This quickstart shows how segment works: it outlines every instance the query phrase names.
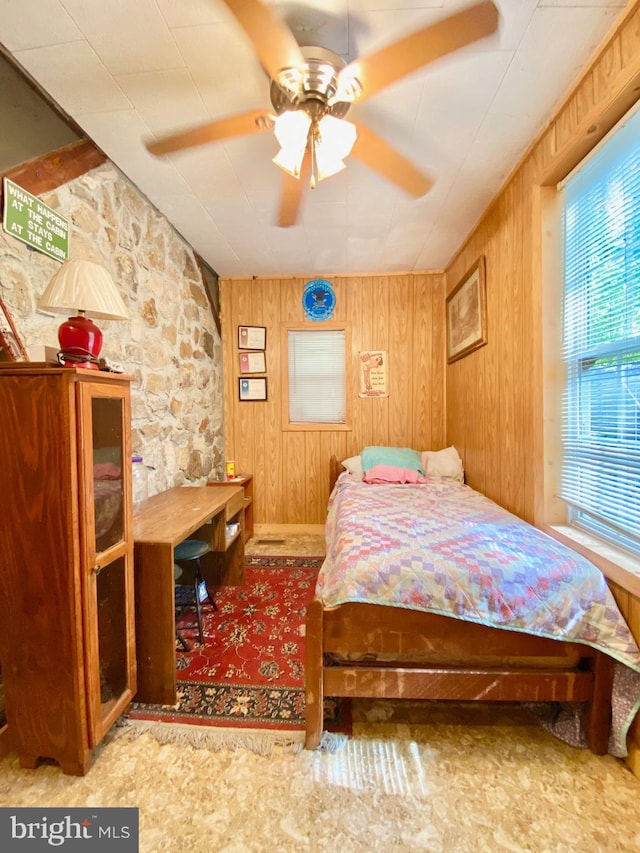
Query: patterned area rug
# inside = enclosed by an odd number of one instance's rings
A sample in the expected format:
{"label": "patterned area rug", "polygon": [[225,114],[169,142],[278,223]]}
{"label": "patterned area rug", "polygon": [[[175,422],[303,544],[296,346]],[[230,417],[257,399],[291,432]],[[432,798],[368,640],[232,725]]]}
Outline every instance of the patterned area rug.
{"label": "patterned area rug", "polygon": [[[243,586],[220,589],[215,596],[217,611],[205,604],[203,608],[204,646],[197,643],[197,630],[183,627],[195,622],[195,612],[190,607],[178,622],[178,628],[189,644],[190,652],[177,648],[176,657],[178,701],[174,707],[134,703],[127,718],[131,721],[228,729],[228,736],[221,739],[218,732],[214,737],[181,728],[163,731],[167,740],[185,739],[190,742],[222,740],[221,745],[246,745],[251,738],[246,733],[264,731],[300,734],[292,739],[290,735],[280,739],[281,743],[302,743],[305,724],[304,669],[304,620],[323,558],[247,556]],[[348,703],[328,699],[325,706],[326,729],[348,735],[351,725]]]}

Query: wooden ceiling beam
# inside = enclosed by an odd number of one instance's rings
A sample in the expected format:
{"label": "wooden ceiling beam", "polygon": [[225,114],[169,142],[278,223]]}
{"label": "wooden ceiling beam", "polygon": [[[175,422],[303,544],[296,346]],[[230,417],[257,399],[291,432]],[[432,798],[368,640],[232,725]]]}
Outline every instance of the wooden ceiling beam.
{"label": "wooden ceiling beam", "polygon": [[69,144],[44,155],[25,162],[4,172],[1,177],[6,177],[30,193],[38,196],[51,191],[101,165],[107,160],[106,155],[90,140],[84,139]]}

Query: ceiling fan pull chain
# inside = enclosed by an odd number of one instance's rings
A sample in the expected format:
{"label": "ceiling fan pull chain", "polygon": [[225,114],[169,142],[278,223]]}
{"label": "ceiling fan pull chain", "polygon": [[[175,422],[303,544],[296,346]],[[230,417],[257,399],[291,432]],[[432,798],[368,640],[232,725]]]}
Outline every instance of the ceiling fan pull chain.
{"label": "ceiling fan pull chain", "polygon": [[309,136],[310,156],[311,160],[310,177],[310,187],[312,190],[316,188],[317,178],[317,165],[315,151],[316,141],[318,130],[316,122],[314,120]]}

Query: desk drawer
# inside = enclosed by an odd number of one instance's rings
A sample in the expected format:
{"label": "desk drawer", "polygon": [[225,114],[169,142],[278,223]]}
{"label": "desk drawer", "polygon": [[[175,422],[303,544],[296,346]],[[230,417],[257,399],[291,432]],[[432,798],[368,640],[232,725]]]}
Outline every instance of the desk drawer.
{"label": "desk drawer", "polygon": [[239,512],[244,508],[244,490],[240,489],[237,494],[235,494],[228,499],[225,508],[225,516],[227,521],[233,518]]}

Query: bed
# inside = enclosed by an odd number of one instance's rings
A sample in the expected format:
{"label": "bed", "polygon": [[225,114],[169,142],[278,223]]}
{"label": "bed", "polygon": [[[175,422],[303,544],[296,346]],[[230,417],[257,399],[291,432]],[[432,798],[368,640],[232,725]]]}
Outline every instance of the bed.
{"label": "bed", "polygon": [[[410,471],[400,483],[384,477],[366,482],[358,472],[347,473],[335,457],[331,457],[331,490],[326,527],[327,552],[306,617],[306,749],[318,748],[323,735],[323,697],[353,697],[533,703],[568,703],[579,712],[581,737],[594,752],[626,755],[626,733],[640,702],[640,652],[601,573],[591,563],[462,483],[460,476],[440,476]],[[620,693],[612,720],[612,693]],[[382,469],[370,466],[366,476]]]}

